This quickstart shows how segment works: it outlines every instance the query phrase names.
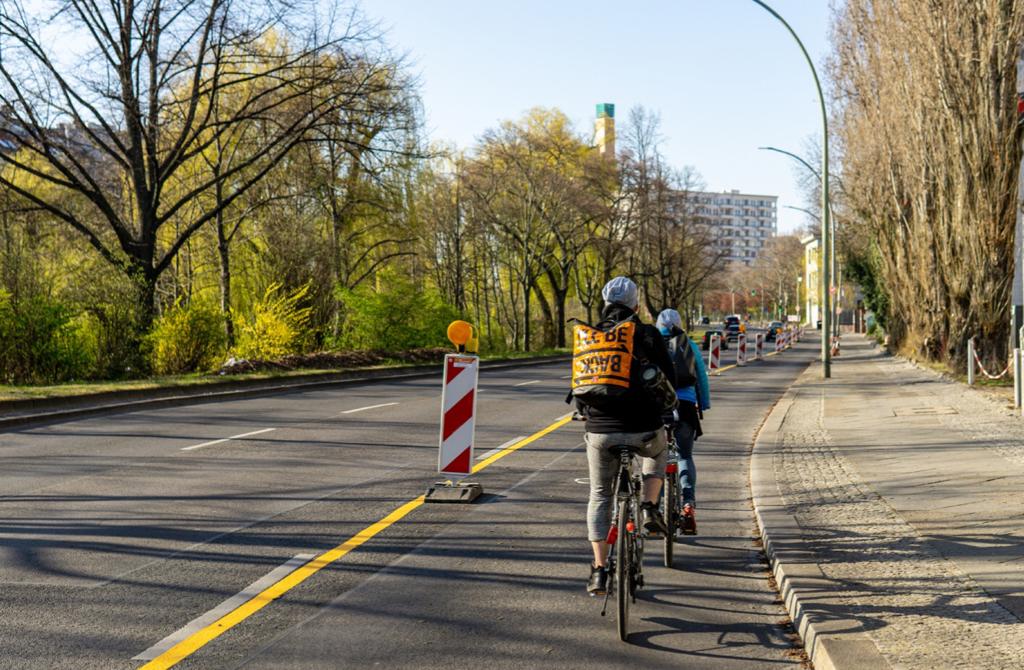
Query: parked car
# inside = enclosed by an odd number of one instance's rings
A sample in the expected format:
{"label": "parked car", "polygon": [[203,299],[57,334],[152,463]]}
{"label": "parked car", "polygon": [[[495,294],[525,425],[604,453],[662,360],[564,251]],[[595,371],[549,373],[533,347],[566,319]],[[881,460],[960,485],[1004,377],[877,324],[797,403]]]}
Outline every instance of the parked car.
{"label": "parked car", "polygon": [[710,346],[710,339],[711,335],[718,335],[720,339],[721,345],[720,344],[722,350],[728,350],[728,339],[726,338],[721,330],[710,329],[705,331],[702,346],[703,350],[708,350]]}
{"label": "parked car", "polygon": [[765,340],[769,342],[775,342],[777,334],[784,326],[782,322],[778,321],[772,321],[769,325],[767,331]]}
{"label": "parked car", "polygon": [[740,315],[733,315],[725,316],[725,328],[726,338],[729,340],[737,340],[739,335],[742,331],[741,327],[742,321]]}
{"label": "parked car", "polygon": [[709,316],[703,316],[700,321],[701,325],[710,325],[711,321]]}

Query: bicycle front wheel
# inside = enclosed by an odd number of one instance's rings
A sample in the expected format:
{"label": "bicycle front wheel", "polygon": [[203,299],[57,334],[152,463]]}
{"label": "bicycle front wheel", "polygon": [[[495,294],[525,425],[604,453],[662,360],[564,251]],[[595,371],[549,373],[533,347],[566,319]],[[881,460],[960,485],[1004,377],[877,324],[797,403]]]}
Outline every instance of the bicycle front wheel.
{"label": "bicycle front wheel", "polygon": [[615,551],[617,558],[615,570],[617,613],[617,627],[620,640],[626,641],[629,635],[628,626],[629,607],[632,596],[632,578],[634,557],[631,549],[633,533],[627,530],[628,523],[636,521],[630,517],[630,508],[628,500],[624,500],[619,503],[618,515],[619,531],[616,543]]}
{"label": "bicycle front wheel", "polygon": [[673,564],[674,554],[674,538],[680,523],[680,514],[677,473],[673,471],[666,474],[662,498],[662,510],[668,532],[664,536],[664,566],[671,568]]}

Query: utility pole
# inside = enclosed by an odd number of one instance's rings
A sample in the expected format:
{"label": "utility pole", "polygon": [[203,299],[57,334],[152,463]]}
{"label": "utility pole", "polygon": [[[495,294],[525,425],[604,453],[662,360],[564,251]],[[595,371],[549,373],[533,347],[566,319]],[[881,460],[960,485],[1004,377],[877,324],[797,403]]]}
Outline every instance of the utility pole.
{"label": "utility pole", "polygon": [[[1024,158],[1022,160],[1018,183],[1018,195],[1016,211],[1015,250],[1015,265],[1012,295],[1010,351],[1017,351],[1022,347],[1021,330],[1024,325]],[[1018,50],[1017,71],[1017,112],[1018,126],[1024,124],[1024,44]],[[1014,381],[1016,394],[1019,398],[1023,381],[1018,374]],[[1024,157],[1024,139],[1022,139],[1021,153]],[[972,366],[974,361],[968,361]]]}

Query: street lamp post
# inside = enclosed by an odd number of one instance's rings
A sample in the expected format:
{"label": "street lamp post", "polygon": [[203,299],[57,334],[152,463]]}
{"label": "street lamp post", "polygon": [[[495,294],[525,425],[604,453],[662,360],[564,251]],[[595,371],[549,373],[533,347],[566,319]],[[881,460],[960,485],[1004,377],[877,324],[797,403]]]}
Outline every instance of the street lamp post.
{"label": "street lamp post", "polygon": [[798,275],[797,277],[796,292],[796,298],[797,314],[798,318],[797,323],[802,325],[802,315],[801,292],[801,288],[803,280],[803,277]]}
{"label": "street lamp post", "polygon": [[[833,230],[830,230],[831,243],[828,253],[829,258],[822,262],[829,262],[830,279],[829,286],[830,292],[835,290],[835,296],[832,301],[830,316],[833,327],[832,335],[838,337],[839,333],[838,315],[838,297],[841,290],[841,273],[838,269],[839,263],[835,253],[835,233],[834,229],[837,219],[829,201],[829,211]],[[820,183],[822,179],[822,174],[800,156],[792,152],[769,146],[758,147],[759,150],[772,151],[785,155],[797,161],[810,171]],[[803,208],[788,206],[784,207],[806,213],[821,222],[821,218],[808,210]]]}
{"label": "street lamp post", "polygon": [[830,230],[829,191],[829,146],[827,112],[825,99],[814,63],[798,35],[783,17],[762,0],[752,0],[775,18],[786,28],[798,45],[812,73],[819,99],[822,124],[822,195],[821,206],[823,219],[822,234],[822,245],[825,256],[822,269],[823,323],[821,349],[823,368],[823,378],[831,378],[830,323],[830,310],[831,298],[828,292],[831,256],[830,248],[831,238]]}

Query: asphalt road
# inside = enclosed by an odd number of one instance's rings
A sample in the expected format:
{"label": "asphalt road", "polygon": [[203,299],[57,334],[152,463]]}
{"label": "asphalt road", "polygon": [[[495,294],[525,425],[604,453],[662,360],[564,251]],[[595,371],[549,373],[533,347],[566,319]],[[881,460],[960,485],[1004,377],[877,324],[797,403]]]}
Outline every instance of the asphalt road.
{"label": "asphalt road", "polygon": [[[436,478],[440,380],[422,379],[352,385],[333,389],[105,416],[31,427],[0,434],[0,668],[139,668],[174,642],[159,644],[178,630],[183,640],[233,607],[223,604],[257,582],[256,593],[321,553],[334,549],[417,496]],[[748,453],[754,433],[771,406],[814,355],[814,344],[800,344],[797,350],[719,376],[712,381],[713,405],[697,448],[699,535],[678,547],[674,570],[660,566],[660,542],[649,542],[645,590],[633,611],[634,635],[628,645],[617,641],[612,613],[600,618],[600,602],[585,595],[589,547],[585,541],[586,469],[580,424],[566,424],[488,467],[477,476],[488,494],[475,505],[421,505],[362,544],[196,646],[176,668],[529,667],[765,668],[797,663],[754,541],[748,486]],[[566,365],[482,371],[476,435],[479,454],[549,426],[565,413]]]}

